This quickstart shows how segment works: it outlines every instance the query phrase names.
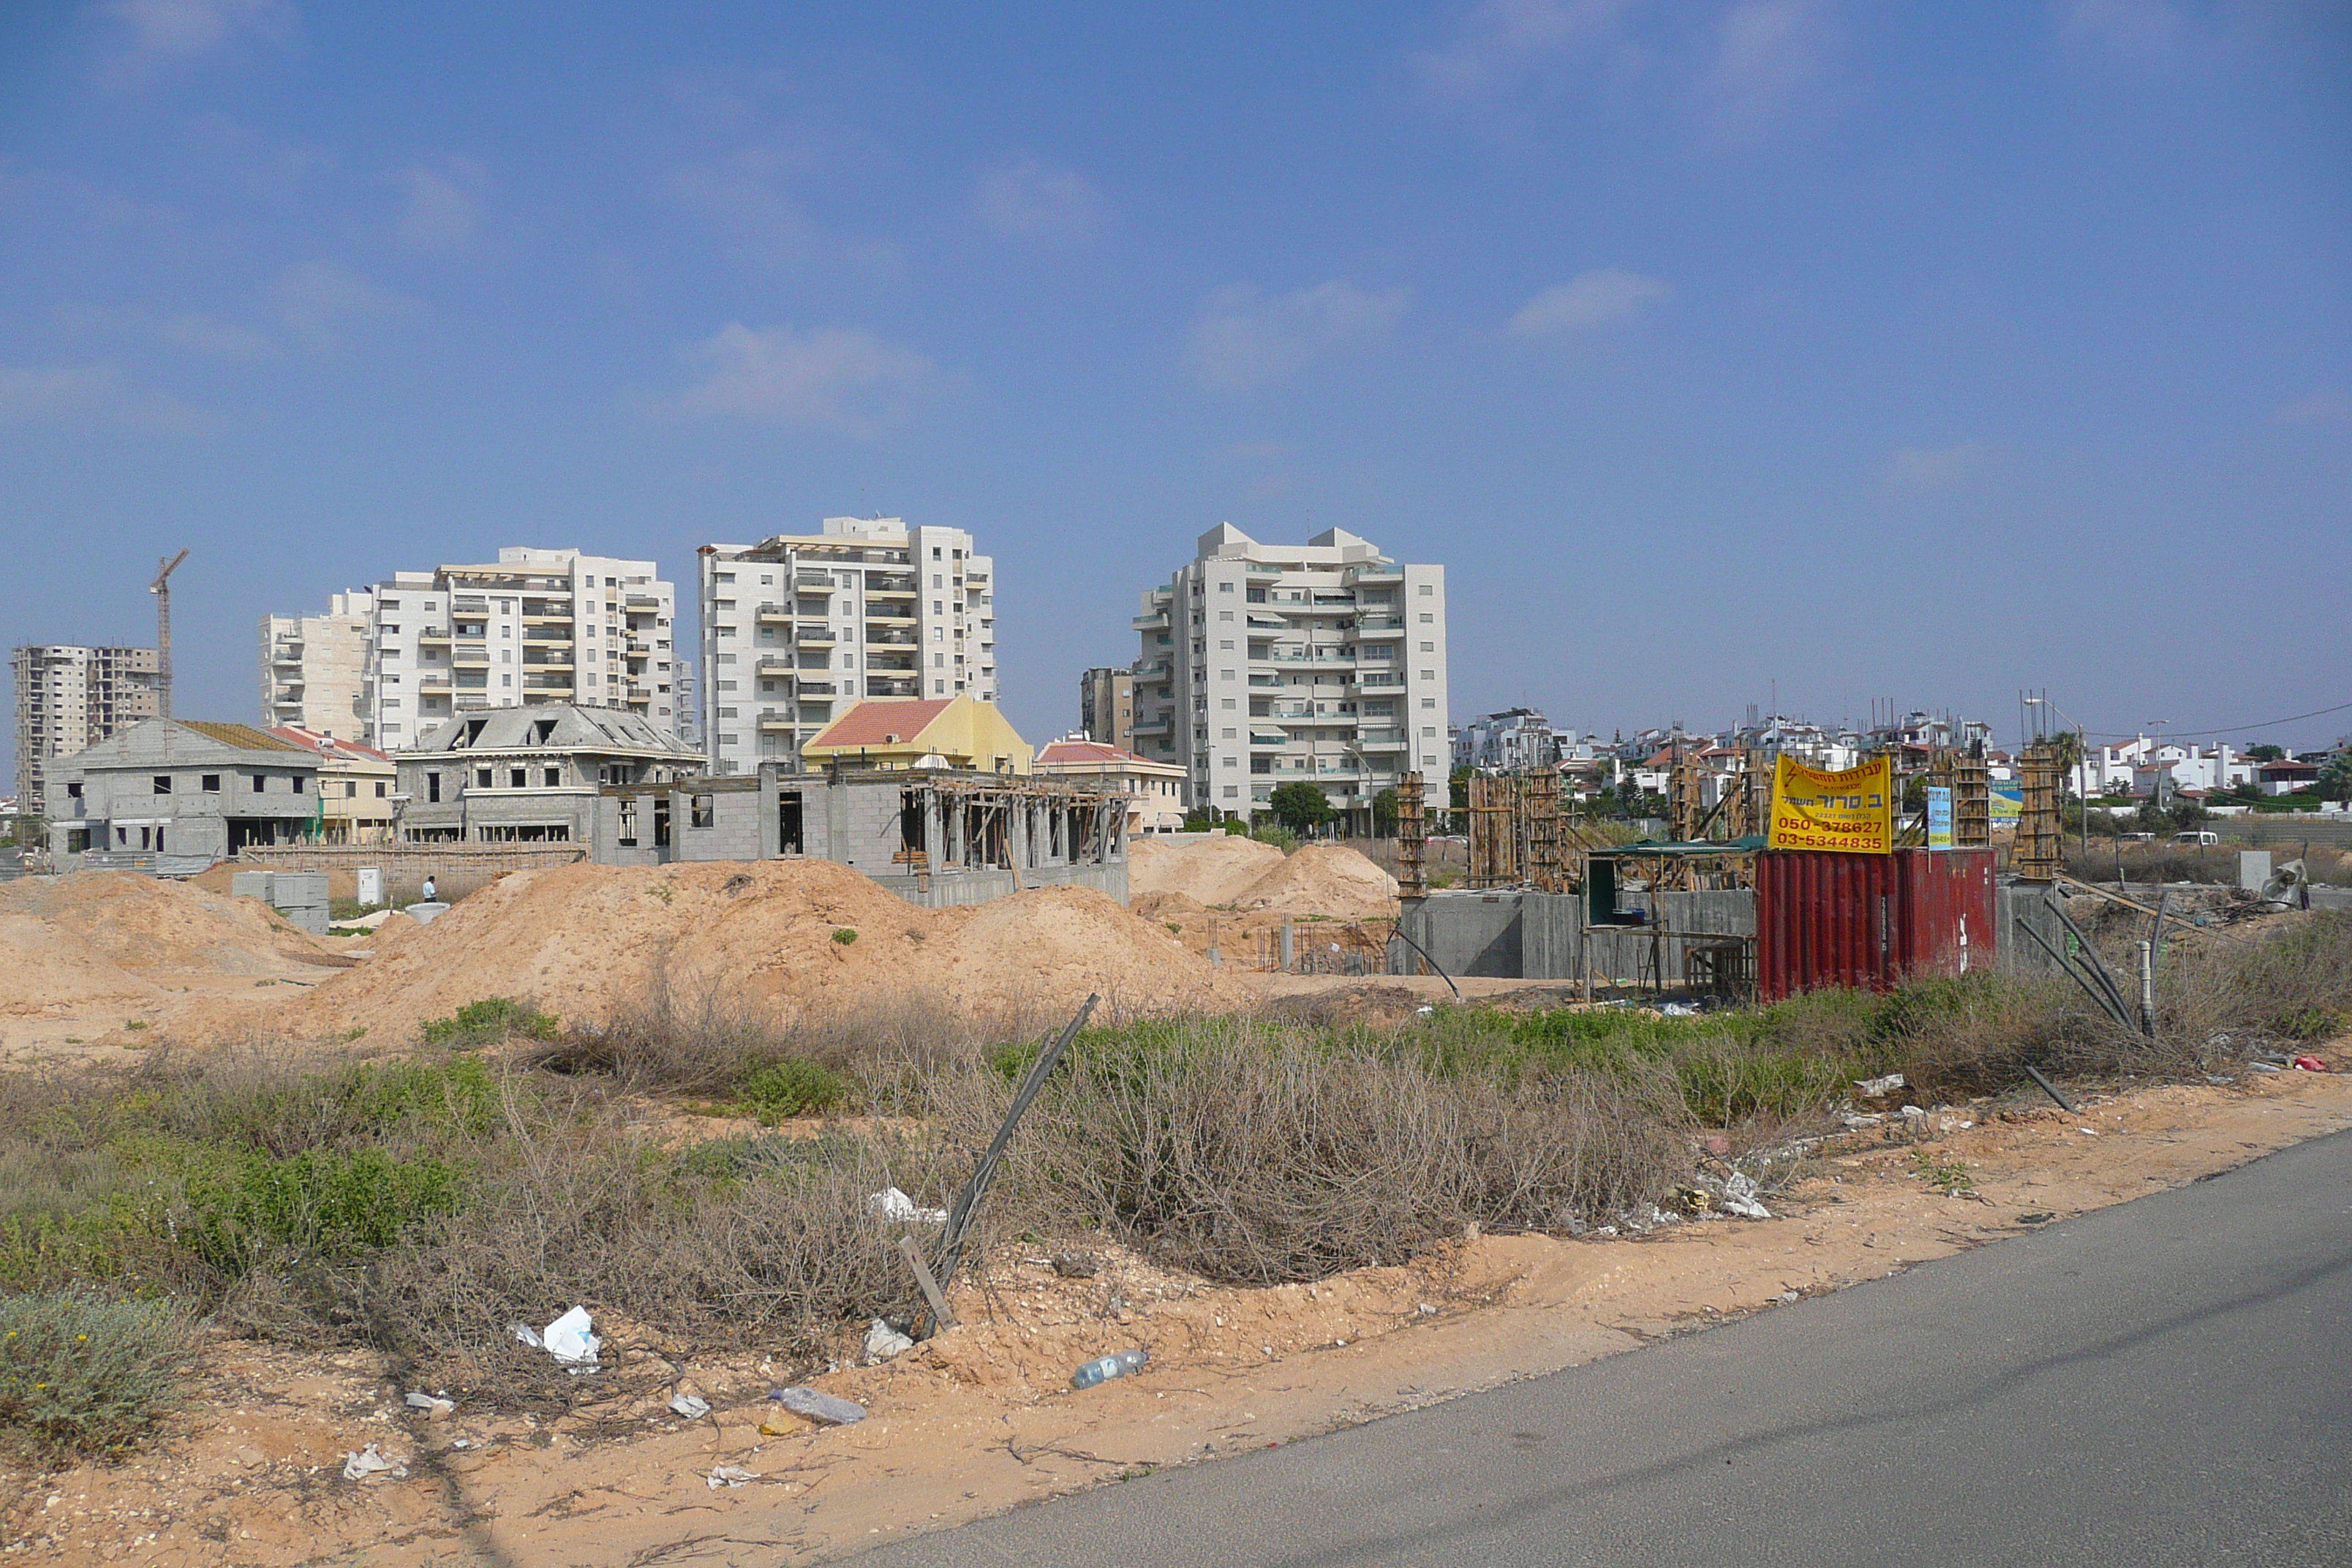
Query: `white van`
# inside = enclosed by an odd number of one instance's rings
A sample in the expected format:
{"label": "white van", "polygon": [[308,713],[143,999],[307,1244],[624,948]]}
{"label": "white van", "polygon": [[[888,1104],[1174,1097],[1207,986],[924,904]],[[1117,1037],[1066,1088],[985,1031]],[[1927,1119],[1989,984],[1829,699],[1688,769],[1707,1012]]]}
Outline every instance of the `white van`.
{"label": "white van", "polygon": [[2175,834],[2172,840],[2177,844],[2204,846],[2210,846],[2219,844],[2219,833],[2210,830],[2184,830]]}

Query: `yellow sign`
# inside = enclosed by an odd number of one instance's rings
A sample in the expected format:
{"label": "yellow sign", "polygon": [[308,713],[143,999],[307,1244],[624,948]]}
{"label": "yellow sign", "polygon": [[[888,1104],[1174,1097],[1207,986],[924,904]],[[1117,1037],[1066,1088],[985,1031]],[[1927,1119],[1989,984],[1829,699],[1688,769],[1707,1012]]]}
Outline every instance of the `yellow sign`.
{"label": "yellow sign", "polygon": [[1769,848],[1889,854],[1893,847],[1893,776],[1891,757],[1884,756],[1856,768],[1839,772],[1815,771],[1783,754],[1777,758],[1769,844]]}

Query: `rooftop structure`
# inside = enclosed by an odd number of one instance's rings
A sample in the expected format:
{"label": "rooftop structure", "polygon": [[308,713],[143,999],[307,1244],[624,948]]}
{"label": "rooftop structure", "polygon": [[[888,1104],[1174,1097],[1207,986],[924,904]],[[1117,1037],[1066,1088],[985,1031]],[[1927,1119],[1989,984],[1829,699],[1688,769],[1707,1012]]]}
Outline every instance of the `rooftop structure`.
{"label": "rooftop structure", "polygon": [[666,782],[698,773],[701,758],[681,747],[666,725],[634,711],[572,703],[464,715],[444,722],[416,746],[393,757],[397,771],[398,840],[403,843],[588,842],[599,789],[607,785]]}
{"label": "rooftop structure", "polygon": [[800,747],[804,766],[839,761],[877,768],[934,768],[1020,774],[1030,771],[1033,752],[994,704],[979,701],[968,693],[949,699],[867,699],[856,703]]}

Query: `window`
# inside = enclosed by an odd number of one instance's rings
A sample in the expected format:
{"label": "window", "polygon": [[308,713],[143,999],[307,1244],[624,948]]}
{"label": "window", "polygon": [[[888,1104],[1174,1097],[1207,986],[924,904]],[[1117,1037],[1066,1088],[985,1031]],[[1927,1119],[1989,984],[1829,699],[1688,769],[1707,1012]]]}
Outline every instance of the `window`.
{"label": "window", "polygon": [[260,774],[250,775],[251,793],[264,793],[266,775]]}
{"label": "window", "polygon": [[374,785],[374,797],[382,800],[388,797],[388,786],[384,781],[377,781]]}
{"label": "window", "polygon": [[152,794],[158,795],[170,795],[173,792],[173,776],[167,775],[152,775]]}
{"label": "window", "polygon": [[1433,613],[1423,612],[1419,615],[1418,620],[1422,625],[1433,624]]}
{"label": "window", "polygon": [[1423,726],[1422,732],[1424,738],[1433,738],[1436,734],[1436,730],[1434,726]]}
{"label": "window", "polygon": [[1433,642],[1422,642],[1420,646],[1420,652],[1426,654],[1434,653],[1434,646]]}
{"label": "window", "polygon": [[428,803],[439,803],[441,799],[441,775],[436,772],[425,773],[426,795]]}
{"label": "window", "polygon": [[67,784],[67,793],[69,798],[78,799],[83,798],[83,784],[78,781]]}
{"label": "window", "polygon": [[346,780],[343,784],[342,795],[345,799],[356,798],[358,794],[357,780]]}
{"label": "window", "polygon": [[543,769],[543,786],[549,788],[560,787],[562,781],[562,774],[560,766],[548,766]]}
{"label": "window", "polygon": [[1234,710],[1236,707],[1236,700],[1232,698],[1221,699],[1221,708],[1225,710]]}
{"label": "window", "polygon": [[935,561],[941,560],[941,547],[934,546],[931,550],[931,558]]}
{"label": "window", "polygon": [[1436,705],[1434,698],[1425,697],[1420,700],[1422,707],[1425,710],[1433,710]]}
{"label": "window", "polygon": [[1239,790],[1238,785],[1227,785],[1223,788],[1222,794],[1223,798],[1232,799],[1238,797]]}
{"label": "window", "polygon": [[[1223,581],[1217,584],[1217,588],[1220,593],[1232,593],[1234,589],[1234,584],[1228,581]],[[1230,613],[1226,613],[1225,618],[1230,618]]]}
{"label": "window", "polygon": [[1427,680],[1433,680],[1435,672],[1432,669],[1424,668],[1419,672],[1421,679]]}
{"label": "window", "polygon": [[1424,583],[1418,585],[1418,596],[1433,596],[1433,584]]}
{"label": "window", "polygon": [[520,767],[509,768],[509,788],[521,789],[527,787],[527,769]]}
{"label": "window", "polygon": [[1237,731],[1234,728],[1226,728],[1222,731],[1222,738],[1225,740],[1230,741],[1237,739]]}
{"label": "window", "polygon": [[501,685],[505,688],[511,688],[513,684],[513,676],[509,673],[501,675]]}
{"label": "window", "polygon": [[492,769],[485,767],[476,770],[475,788],[487,789],[491,787]]}
{"label": "window", "polygon": [[305,781],[303,777],[298,774],[290,780],[292,793],[299,794],[305,793]]}
{"label": "window", "polygon": [[619,804],[617,813],[617,842],[620,847],[633,847],[637,845],[637,816],[636,803],[634,798],[625,798]]}
{"label": "window", "polygon": [[205,774],[201,776],[201,788],[204,793],[212,794],[221,793],[221,774]]}
{"label": "window", "polygon": [[689,826],[696,828],[709,828],[715,826],[714,796],[707,794],[690,795],[689,800]]}
{"label": "window", "polygon": [[1234,613],[1229,610],[1219,612],[1219,622],[1229,623],[1234,620]]}
{"label": "window", "polygon": [[1234,642],[1230,639],[1220,640],[1219,646],[1220,651],[1232,651],[1234,647]]}

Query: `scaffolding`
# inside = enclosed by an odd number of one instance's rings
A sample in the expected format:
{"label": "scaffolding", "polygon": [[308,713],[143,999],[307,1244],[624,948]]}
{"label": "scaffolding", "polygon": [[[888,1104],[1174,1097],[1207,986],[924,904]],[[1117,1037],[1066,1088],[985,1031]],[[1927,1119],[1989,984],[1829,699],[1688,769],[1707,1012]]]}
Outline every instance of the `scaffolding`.
{"label": "scaffolding", "polygon": [[1423,775],[1416,771],[1401,776],[1398,792],[1398,826],[1397,877],[1401,898],[1424,897],[1428,889],[1426,862],[1425,787]]}
{"label": "scaffolding", "polygon": [[1547,767],[1526,775],[1521,792],[1531,881],[1536,891],[1555,894],[1564,890],[1561,862],[1561,829],[1559,774]]}

